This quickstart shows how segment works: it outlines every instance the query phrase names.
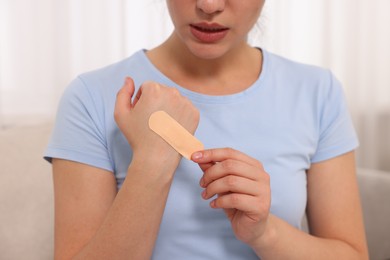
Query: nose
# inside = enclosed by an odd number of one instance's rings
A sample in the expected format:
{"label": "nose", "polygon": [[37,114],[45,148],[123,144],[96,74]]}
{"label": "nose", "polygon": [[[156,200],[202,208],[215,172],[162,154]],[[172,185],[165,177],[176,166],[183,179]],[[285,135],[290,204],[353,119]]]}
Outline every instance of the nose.
{"label": "nose", "polygon": [[198,8],[207,14],[211,14],[223,11],[225,7],[225,1],[227,0],[197,0],[197,8]]}

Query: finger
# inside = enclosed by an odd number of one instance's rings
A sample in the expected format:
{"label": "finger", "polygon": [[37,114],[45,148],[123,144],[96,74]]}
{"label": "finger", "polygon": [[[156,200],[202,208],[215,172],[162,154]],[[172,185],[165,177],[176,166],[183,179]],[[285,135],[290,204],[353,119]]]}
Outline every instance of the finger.
{"label": "finger", "polygon": [[244,178],[232,175],[230,175],[223,178],[217,180],[209,184],[205,190],[203,191],[202,196],[205,199],[209,199],[214,196],[218,194],[231,193],[237,193],[250,195],[255,196],[259,196],[261,193],[261,189],[266,185],[261,185],[260,183]]}
{"label": "finger", "polygon": [[257,160],[239,151],[235,150],[231,148],[218,148],[214,149],[210,149],[196,152],[192,155],[191,159],[195,162],[199,164],[201,164],[213,162],[220,162],[229,159],[233,159],[248,163],[255,166],[262,167],[262,164]]}
{"label": "finger", "polygon": [[216,164],[212,162],[211,163],[207,163],[199,164],[199,166],[203,172],[207,171],[208,169],[214,165]]}
{"label": "finger", "polygon": [[133,80],[129,77],[126,77],[123,87],[118,91],[116,99],[115,108],[115,117],[117,120],[120,116],[121,118],[122,113],[130,110],[132,106],[131,99],[134,94],[135,89]]}
{"label": "finger", "polygon": [[205,171],[201,182],[203,186],[201,187],[205,187],[214,181],[228,175],[233,175],[243,177],[255,181],[262,179],[268,179],[268,174],[264,172],[261,168],[255,167],[241,161],[233,160],[229,159],[218,163],[216,163]]}
{"label": "finger", "polygon": [[162,85],[156,82],[150,81],[145,81],[140,87],[137,92],[136,97],[135,95],[134,102],[136,103],[140,100],[143,93],[148,93],[148,95],[158,95],[162,86]]}
{"label": "finger", "polygon": [[249,215],[259,215],[263,212],[268,212],[269,205],[266,201],[262,201],[259,197],[243,194],[234,193],[230,193],[219,197],[210,202],[210,206],[213,208],[230,209],[235,209],[244,212]]}
{"label": "finger", "polygon": [[141,97],[143,90],[142,84],[141,86],[138,90],[136,95],[135,96],[133,100],[133,107],[135,107],[135,106],[138,102]]}

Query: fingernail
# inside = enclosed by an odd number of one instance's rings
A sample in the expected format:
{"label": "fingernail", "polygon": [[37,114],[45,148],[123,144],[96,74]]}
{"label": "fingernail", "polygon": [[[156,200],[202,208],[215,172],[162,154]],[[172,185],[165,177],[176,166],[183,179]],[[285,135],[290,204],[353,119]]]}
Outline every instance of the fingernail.
{"label": "fingernail", "polygon": [[194,160],[198,160],[202,158],[203,157],[203,153],[201,152],[195,152],[192,156],[192,157]]}
{"label": "fingernail", "polygon": [[204,187],[205,182],[203,177],[201,178],[199,183],[201,187]]}
{"label": "fingernail", "polygon": [[206,198],[207,194],[206,190],[203,190],[202,194],[200,195],[204,198]]}

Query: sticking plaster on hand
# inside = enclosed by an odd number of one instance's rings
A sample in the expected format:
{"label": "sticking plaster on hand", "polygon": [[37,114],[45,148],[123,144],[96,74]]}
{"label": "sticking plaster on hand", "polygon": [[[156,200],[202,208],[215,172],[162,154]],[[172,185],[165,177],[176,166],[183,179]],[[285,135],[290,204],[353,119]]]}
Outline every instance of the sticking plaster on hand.
{"label": "sticking plaster on hand", "polygon": [[192,153],[205,149],[204,148],[203,144],[174,119],[170,115],[163,111],[157,111],[152,114],[149,119],[149,128],[161,137],[178,152],[184,157],[190,160]]}

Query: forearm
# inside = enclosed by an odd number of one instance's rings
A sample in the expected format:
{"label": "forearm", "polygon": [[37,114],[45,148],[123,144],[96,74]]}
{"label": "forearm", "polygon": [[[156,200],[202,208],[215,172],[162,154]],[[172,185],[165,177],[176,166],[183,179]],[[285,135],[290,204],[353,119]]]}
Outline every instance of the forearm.
{"label": "forearm", "polygon": [[121,189],[118,193],[112,206],[109,211],[105,220],[92,239],[75,258],[80,259],[150,259],[158,233],[169,190],[173,176],[179,157],[175,155],[175,159],[167,164],[144,162],[137,162],[130,165],[126,179]]}
{"label": "forearm", "polygon": [[334,259],[369,259],[364,250],[361,252],[356,248],[344,241],[337,239],[327,239],[313,236],[297,229],[286,222],[270,214],[267,230],[263,237],[258,241],[256,241],[252,247],[258,256],[262,259]]}

